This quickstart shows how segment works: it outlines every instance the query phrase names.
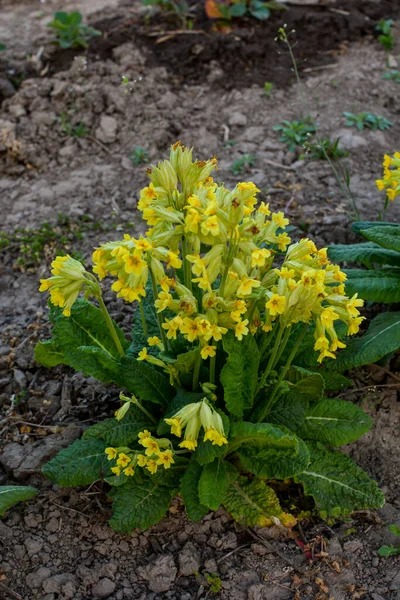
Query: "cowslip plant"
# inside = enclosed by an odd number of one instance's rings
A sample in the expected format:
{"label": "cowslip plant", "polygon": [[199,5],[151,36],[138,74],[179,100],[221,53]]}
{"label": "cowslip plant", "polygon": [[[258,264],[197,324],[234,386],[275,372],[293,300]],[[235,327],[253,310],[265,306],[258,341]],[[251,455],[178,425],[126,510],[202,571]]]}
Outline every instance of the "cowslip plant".
{"label": "cowslip plant", "polygon": [[76,11],[69,13],[59,11],[54,14],[54,19],[47,26],[54,29],[56,37],[55,43],[64,49],[74,47],[80,47],[87,48],[90,40],[94,37],[102,35],[101,32],[92,27],[82,24],[82,17],[81,13]]}
{"label": "cowslip plant", "polygon": [[[46,465],[43,473],[60,486],[87,485],[100,478],[109,484],[114,513],[109,524],[120,533],[147,528],[165,516],[173,496],[180,493],[189,518],[197,520],[223,504],[237,521],[249,525],[279,523],[291,528],[296,519],[284,511],[270,480],[292,480],[312,497],[322,516],[346,515],[356,509],[381,506],[385,501],[375,482],[346,455],[332,448],[354,441],[371,427],[371,419],[352,403],[324,398],[324,388],[332,389],[331,375],[320,366],[325,357],[335,357],[343,331],[351,336],[359,330],[361,299],[345,296],[345,274],[328,260],[326,248],[320,250],[307,238],[293,244],[285,230],[289,222],[282,212],[271,212],[267,204],[257,201],[258,188],[251,182],[239,182],[232,191],[215,182],[210,175],[217,166],[217,160],[193,161],[192,151],[177,143],[171,149],[170,158],[147,170],[151,183],[141,191],[138,206],[149,228],[145,237],[134,238],[127,234],[120,240],[101,244],[93,253],[93,273],[69,257],[58,258],[53,264],[52,276],[41,281],[41,291],[50,291],[50,318],[53,324],[53,339],[36,345],[35,360],[48,367],[63,363],[105,382],[112,382],[122,388],[120,407],[113,417],[89,427],[81,438]],[[131,342],[109,316],[102,298],[100,280],[111,277],[113,291],[128,303],[137,303]]]}
{"label": "cowslip plant", "polygon": [[281,124],[273,127],[273,130],[281,133],[279,140],[286,143],[290,151],[295,151],[297,146],[303,146],[316,131],[316,126],[309,117],[308,119],[290,121],[286,120],[281,122]]}
{"label": "cowslip plant", "polygon": [[323,138],[317,142],[309,144],[309,148],[311,155],[311,157],[320,160],[327,160],[331,159],[336,161],[340,158],[349,156],[349,152],[339,147],[340,138],[338,138],[334,141],[329,138]]}
{"label": "cowslip plant", "polygon": [[349,127],[354,126],[361,132],[364,128],[368,128],[374,130],[385,130],[392,127],[393,123],[389,120],[382,116],[375,115],[367,112],[363,112],[356,114],[348,112],[344,112],[343,115],[346,119],[345,125]]}
{"label": "cowslip plant", "polygon": [[[347,277],[346,290],[351,294],[359,294],[366,300],[390,305],[394,305],[400,302],[400,224],[378,221],[376,222],[357,222],[352,225],[352,230],[364,238],[367,242],[349,245],[334,245],[328,247],[328,254],[331,259],[340,262],[359,263],[363,268],[344,269]],[[362,336],[351,341],[348,346],[339,357],[338,361],[331,365],[332,369],[343,370],[375,362],[400,349],[400,311],[388,311],[380,314],[371,321],[368,331]],[[396,152],[393,157],[385,154],[383,164],[384,172],[383,179],[377,180],[376,185],[380,191],[386,190],[386,202],[395,200],[400,193],[400,153]]]}
{"label": "cowslip plant", "polygon": [[255,156],[251,154],[245,154],[231,164],[230,169],[232,174],[236,176],[242,174],[250,167],[254,167],[256,164],[256,160],[257,160]]}
{"label": "cowslip plant", "polygon": [[131,159],[134,165],[135,166],[139,166],[142,164],[148,163],[149,162],[148,153],[145,149],[139,146],[136,146],[133,151],[129,158]]}

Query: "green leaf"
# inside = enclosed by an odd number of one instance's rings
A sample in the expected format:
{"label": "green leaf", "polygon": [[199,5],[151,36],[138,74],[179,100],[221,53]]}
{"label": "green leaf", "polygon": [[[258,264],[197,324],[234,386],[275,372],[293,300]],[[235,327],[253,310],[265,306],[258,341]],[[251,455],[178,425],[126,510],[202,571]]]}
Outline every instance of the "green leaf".
{"label": "green leaf", "polygon": [[72,27],[77,26],[82,22],[82,17],[81,13],[77,11],[72,11],[74,12],[69,13],[68,18],[68,25]]}
{"label": "green leaf", "polygon": [[360,228],[359,233],[368,240],[375,243],[384,248],[398,252],[400,252],[400,224],[393,223],[389,225],[376,224],[378,225],[364,229]]}
{"label": "green leaf", "polygon": [[162,485],[153,477],[144,478],[136,475],[129,479],[128,483],[120,487],[115,487],[111,490],[110,494],[113,500],[113,515],[109,522],[111,527],[117,532],[130,534],[133,529],[137,528],[143,530],[147,529],[162,519],[167,512],[171,501],[175,493],[175,488]]}
{"label": "green leaf", "polygon": [[8,486],[0,486],[0,517],[4,515],[9,508],[22,501],[28,500],[32,498],[38,494],[38,490],[32,487],[22,486],[16,486],[10,485]]}
{"label": "green leaf", "polygon": [[200,502],[204,505],[213,510],[218,510],[223,500],[225,494],[230,484],[237,478],[239,474],[235,467],[230,463],[218,457],[211,463],[204,466],[200,478],[198,486]]}
{"label": "green leaf", "polygon": [[372,425],[372,419],[357,406],[351,402],[335,399],[324,398],[317,404],[311,407],[300,430],[299,434],[302,438],[319,441],[332,446],[341,446],[355,441],[370,429]]}
{"label": "green leaf", "polygon": [[[215,444],[213,445],[211,441],[207,440],[208,441],[204,442],[201,436],[198,441],[198,445],[196,449],[192,455],[194,460],[196,460],[200,465],[204,465],[213,462],[215,458],[219,457],[223,457],[226,453],[227,448],[225,444],[221,446]],[[225,436],[228,437],[230,429],[230,424],[229,419],[226,414],[221,411],[222,410],[217,410],[221,417],[223,422]]]}
{"label": "green leaf", "polygon": [[311,461],[305,472],[295,475],[294,480],[303,484],[305,494],[314,498],[317,507],[323,517],[330,516],[336,517],[349,515],[352,511],[382,507],[385,501],[384,497],[377,485],[370,477],[347,456],[336,450],[330,450],[319,443],[308,443]]}
{"label": "green leaf", "polygon": [[60,364],[66,364],[62,351],[61,353],[51,339],[46,341],[37,343],[34,350],[34,357],[37,363],[45,367],[50,368],[56,366]]}
{"label": "green leaf", "polygon": [[291,389],[292,394],[300,398],[309,402],[317,402],[322,398],[325,388],[324,379],[320,373],[313,372],[303,368],[295,366],[291,366],[285,378],[291,383],[294,384]]}
{"label": "green leaf", "polygon": [[231,332],[223,338],[224,350],[229,354],[220,376],[220,380],[224,388],[224,398],[228,411],[235,416],[242,417],[245,410],[252,407],[258,379],[258,370],[260,358],[259,351],[256,342],[251,334],[247,336],[241,341],[237,340]]}
{"label": "green leaf", "polygon": [[394,223],[390,222],[380,222],[375,221],[371,222],[365,222],[359,221],[361,222],[354,222],[351,226],[352,231],[353,231],[359,235],[363,235],[362,234],[361,232],[378,226],[381,227],[390,227],[394,225]]}
{"label": "green leaf", "polygon": [[298,438],[291,432],[270,423],[261,423],[240,422],[231,424],[230,443],[235,449],[240,447],[243,444],[248,444],[259,449],[267,448],[278,449],[284,448],[295,449],[298,447]]}
{"label": "green leaf", "polygon": [[347,388],[352,385],[352,381],[340,373],[329,371],[325,368],[319,368],[318,372],[324,380],[325,388],[325,392],[334,392],[341,391]]}
{"label": "green leaf", "polygon": [[390,303],[395,303],[400,301],[400,270],[373,270],[351,269],[342,269],[347,276],[347,280],[345,284],[346,288],[346,294],[352,296],[357,292],[361,298],[375,302]]}
{"label": "green leaf", "polygon": [[115,419],[106,419],[92,426],[86,430],[83,435],[83,439],[101,439],[109,446],[115,447],[128,446],[137,441],[137,437],[139,432],[145,429],[152,430],[155,426],[140,410],[132,404],[125,417],[119,421]]}
{"label": "green leaf", "polygon": [[245,15],[247,10],[245,3],[237,3],[239,4],[234,4],[230,7],[229,11],[231,17],[239,17]]}
{"label": "green leaf", "polygon": [[129,392],[137,396],[142,400],[151,402],[165,406],[174,398],[176,391],[165,376],[160,373],[152,366],[146,364],[130,356],[125,356],[121,358],[121,374],[119,378],[121,385],[127,388]]}
{"label": "green leaf", "polygon": [[256,449],[251,444],[245,444],[237,451],[242,465],[250,472],[265,479],[287,479],[293,477],[296,473],[300,473],[306,469],[310,461],[309,453],[306,444],[300,439],[295,436],[296,446],[289,448],[271,448],[267,447]]}
{"label": "green leaf", "polygon": [[282,511],[276,493],[260,479],[254,478],[250,481],[245,477],[241,477],[230,485],[225,494],[223,500],[223,504],[227,510],[237,522],[250,526],[261,525],[264,518],[281,516]]}
{"label": "green leaf", "polygon": [[400,547],[398,547],[383,545],[377,550],[377,554],[382,557],[388,557],[398,555],[400,554]]}
{"label": "green leaf", "polygon": [[203,468],[192,458],[181,480],[180,487],[180,492],[185,506],[186,512],[192,521],[199,521],[207,514],[209,509],[200,502],[199,493],[199,481]]}
{"label": "green leaf", "polygon": [[392,525],[388,525],[388,527],[387,527],[389,531],[390,532],[397,536],[400,536],[400,527],[395,524],[390,524]]}
{"label": "green leaf", "polygon": [[308,401],[303,397],[297,395],[291,391],[281,394],[271,409],[271,411],[268,415],[268,421],[274,424],[285,426],[290,430],[296,432],[304,422],[308,407]]}
{"label": "green leaf", "polygon": [[360,366],[376,362],[389,353],[400,349],[400,312],[388,312],[379,315],[372,320],[369,326],[367,333],[350,341],[345,349],[338,354],[337,359],[329,363],[329,368],[336,371],[343,371]]}
{"label": "green leaf", "polygon": [[78,440],[67,448],[62,450],[58,455],[44,466],[42,471],[45,476],[58,485],[67,487],[88,485],[99,479],[111,475],[109,463],[104,452],[107,445],[105,442],[95,439],[86,439],[82,440]]}
{"label": "green leaf", "polygon": [[392,266],[400,266],[400,254],[395,251],[385,249],[374,243],[368,242],[349,245],[341,244],[328,246],[328,253],[329,259],[335,262],[360,262],[368,265],[373,263],[378,264],[386,264]]}

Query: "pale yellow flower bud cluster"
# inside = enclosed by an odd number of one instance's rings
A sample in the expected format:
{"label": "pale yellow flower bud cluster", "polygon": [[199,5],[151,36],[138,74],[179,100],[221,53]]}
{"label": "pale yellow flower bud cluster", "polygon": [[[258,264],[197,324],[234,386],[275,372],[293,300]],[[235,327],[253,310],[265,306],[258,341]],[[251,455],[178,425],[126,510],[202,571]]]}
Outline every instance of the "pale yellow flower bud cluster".
{"label": "pale yellow flower bud cluster", "polygon": [[[387,198],[392,201],[398,196],[400,195],[400,152],[395,152],[393,156],[384,155],[383,165],[384,171],[383,179],[375,181],[379,191],[386,190]],[[394,166],[394,169],[390,168]]]}

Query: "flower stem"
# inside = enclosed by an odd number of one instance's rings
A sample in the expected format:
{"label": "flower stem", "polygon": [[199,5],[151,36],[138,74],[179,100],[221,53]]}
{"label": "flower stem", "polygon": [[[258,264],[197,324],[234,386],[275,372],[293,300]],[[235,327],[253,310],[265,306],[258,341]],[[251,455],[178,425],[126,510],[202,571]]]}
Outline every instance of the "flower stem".
{"label": "flower stem", "polygon": [[201,363],[201,357],[200,348],[198,348],[198,352],[194,366],[193,377],[193,386],[192,384],[193,391],[197,391],[199,383],[199,379]]}
{"label": "flower stem", "polygon": [[287,327],[286,328],[285,334],[284,336],[281,344],[274,361],[272,367],[273,370],[278,363],[286,346],[290,336],[292,327],[291,325]]}
{"label": "flower stem", "polygon": [[[168,343],[166,335],[164,330],[162,326],[162,319],[161,315],[157,311],[157,320],[158,322],[161,339],[164,346],[164,349],[167,353],[168,349]],[[150,264],[150,272],[152,284],[152,288],[154,297],[154,300],[156,300],[158,295],[158,292],[156,280],[152,269]]]}
{"label": "flower stem", "polygon": [[210,358],[210,382],[214,384],[215,384],[216,365],[216,355],[215,355],[211,357]]}
{"label": "flower stem", "polygon": [[275,342],[275,343],[266,368],[259,382],[256,392],[256,395],[262,389],[265,383],[275,361],[276,356],[279,349],[280,344],[284,329],[284,327],[281,323]]}
{"label": "flower stem", "polygon": [[118,336],[114,326],[111,318],[105,305],[100,292],[98,295],[96,295],[98,301],[102,312],[106,321],[107,326],[110,332],[118,352],[121,356],[125,354],[120,340]]}
{"label": "flower stem", "polygon": [[148,332],[147,325],[146,323],[144,310],[143,303],[141,300],[139,303],[139,306],[141,317],[142,326],[143,332],[146,338],[148,337]]}
{"label": "flower stem", "polygon": [[120,395],[120,399],[131,402],[131,403],[136,405],[154,424],[157,424],[157,420],[153,417],[149,411],[143,407],[134,395],[132,393],[131,398],[130,398],[121,393]]}
{"label": "flower stem", "polygon": [[301,344],[308,329],[308,324],[306,324],[299,336],[289,356],[285,365],[282,369],[278,379],[269,397],[263,410],[258,419],[258,422],[262,422],[265,418],[270,408],[282,382],[286,374],[294,359]]}
{"label": "flower stem", "polygon": [[182,239],[182,256],[184,272],[184,279],[185,285],[188,289],[192,291],[191,268],[190,264],[186,257],[189,254],[187,240],[185,236]]}

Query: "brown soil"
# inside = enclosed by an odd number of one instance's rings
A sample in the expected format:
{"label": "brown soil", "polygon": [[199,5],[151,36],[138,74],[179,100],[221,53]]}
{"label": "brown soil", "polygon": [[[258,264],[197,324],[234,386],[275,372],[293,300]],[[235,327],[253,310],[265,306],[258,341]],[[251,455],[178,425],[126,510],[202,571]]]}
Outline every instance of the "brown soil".
{"label": "brown soil", "polygon": [[[397,2],[331,2],[322,7],[296,7],[264,24],[243,21],[238,29],[223,37],[216,33],[179,35],[157,45],[147,34],[152,29],[176,29],[176,24],[157,19],[146,30],[140,20],[140,3],[117,6],[117,1],[66,2],[65,10],[79,7],[90,14],[88,4],[101,11],[88,16],[89,22],[109,32],[106,42],[97,40],[86,56],[51,51],[46,26],[56,4],[27,0],[23,3],[5,2],[0,9],[0,39],[8,48],[2,60],[20,72],[27,69],[26,57],[46,48],[36,61],[29,61],[31,77],[1,105],[0,127],[13,131],[22,148],[16,157],[0,145],[0,211],[3,230],[10,235],[16,227],[37,227],[44,219],[54,224],[58,213],[68,217],[82,236],[67,239],[66,248],[80,252],[88,262],[93,245],[140,229],[135,201],[146,180],[143,166],[134,167],[128,157],[139,144],[148,151],[151,161],[162,159],[175,139],[194,146],[199,159],[217,154],[220,161],[219,179],[229,186],[244,178],[254,181],[274,210],[285,210],[301,235],[305,232],[319,244],[349,241],[349,207],[326,162],[304,158],[302,147],[291,153],[272,128],[282,120],[299,118],[304,111],[285,54],[277,54],[276,29],[283,21],[296,28],[298,44],[295,50],[300,67],[321,67],[306,74],[305,93],[323,136],[339,137],[351,154],[344,160],[362,219],[376,219],[384,201],[373,184],[381,171],[382,154],[398,149],[400,104],[399,85],[381,77],[386,68],[386,55],[371,35],[377,18],[392,16],[399,7]],[[196,525],[188,522],[177,500],[166,518],[148,532],[119,537],[107,525],[110,509],[101,485],[75,490],[57,489],[40,476],[40,466],[58,449],[80,435],[84,427],[113,413],[119,390],[95,382],[62,366],[48,371],[33,362],[33,345],[50,334],[45,297],[37,292],[38,280],[47,273],[52,254],[48,248],[36,268],[21,273],[16,261],[23,256],[17,243],[0,250],[0,446],[22,459],[13,464],[0,455],[0,484],[19,482],[35,485],[41,490],[37,498],[10,511],[0,524],[0,597],[30,600],[80,600],[86,598],[181,600],[211,597],[205,573],[216,573],[222,580],[222,600],[286,600],[299,592],[301,600],[357,600],[400,600],[400,566],[397,558],[383,559],[375,553],[381,544],[399,544],[386,525],[400,522],[399,479],[399,446],[400,417],[397,380],[375,366],[352,373],[354,388],[342,396],[359,404],[375,418],[372,431],[346,450],[380,483],[388,502],[382,510],[354,515],[350,520],[327,525],[318,520],[303,523],[303,534],[319,554],[322,536],[327,542],[327,552],[309,564],[294,540],[271,539],[274,530],[258,532],[268,538],[268,548],[219,510]],[[389,118],[394,126],[385,132],[359,131],[344,127],[343,112],[366,110]],[[109,291],[105,296],[110,311],[124,329],[129,330],[132,312]],[[77,140],[61,131],[60,114],[74,126],[83,121],[90,133]],[[254,154],[257,164],[234,177],[230,165],[245,154]],[[399,220],[399,204],[390,205],[385,220]],[[268,80],[278,83],[269,98],[264,95],[263,83]],[[395,65],[400,63],[398,44],[389,59]],[[400,366],[394,359],[391,369],[397,378]],[[122,75],[129,76],[130,87],[121,86]],[[331,8],[350,11],[350,16],[332,12]],[[165,582],[164,591],[157,591],[160,578]]]}

